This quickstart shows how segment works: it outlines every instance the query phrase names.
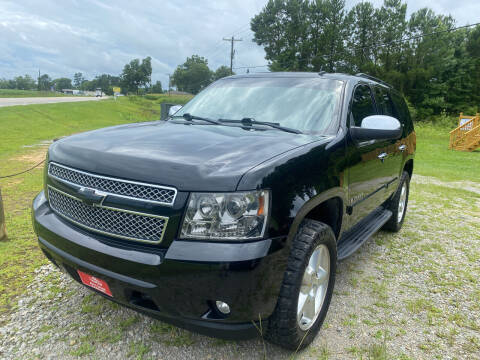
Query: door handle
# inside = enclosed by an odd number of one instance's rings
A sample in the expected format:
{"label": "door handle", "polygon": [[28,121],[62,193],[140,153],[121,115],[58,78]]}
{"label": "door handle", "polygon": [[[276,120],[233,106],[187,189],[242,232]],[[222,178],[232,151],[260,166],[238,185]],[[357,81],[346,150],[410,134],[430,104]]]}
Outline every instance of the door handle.
{"label": "door handle", "polygon": [[406,150],[407,146],[404,144],[401,145],[397,148],[402,152],[404,152]]}
{"label": "door handle", "polygon": [[382,162],[383,163],[385,159],[388,155],[386,152],[384,152],[380,154],[379,153],[378,157]]}

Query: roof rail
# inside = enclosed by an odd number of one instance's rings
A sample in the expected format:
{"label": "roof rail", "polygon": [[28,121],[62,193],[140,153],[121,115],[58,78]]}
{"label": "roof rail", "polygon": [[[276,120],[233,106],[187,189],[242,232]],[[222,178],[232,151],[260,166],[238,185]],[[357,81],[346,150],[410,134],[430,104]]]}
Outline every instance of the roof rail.
{"label": "roof rail", "polygon": [[389,87],[393,87],[393,86],[386,82],[373,76],[363,73],[358,73],[354,75],[356,76],[366,78],[377,82],[387,86]]}

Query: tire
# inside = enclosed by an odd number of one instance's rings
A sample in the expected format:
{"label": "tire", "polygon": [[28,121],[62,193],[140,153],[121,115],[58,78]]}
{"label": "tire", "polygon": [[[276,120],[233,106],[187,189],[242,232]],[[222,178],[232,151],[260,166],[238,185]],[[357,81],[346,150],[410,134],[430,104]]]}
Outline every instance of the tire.
{"label": "tire", "polygon": [[[336,240],[332,229],[326,224],[316,221],[307,219],[301,225],[293,242],[278,300],[273,314],[269,320],[265,336],[267,340],[280,346],[292,350],[302,349],[310,344],[319,331],[328,310],[333,292],[337,259]],[[316,305],[313,297],[308,297],[303,294],[309,287],[305,285],[304,276],[316,283],[315,287],[321,291],[319,298],[323,297],[323,300]],[[304,299],[311,299],[307,304],[312,304],[314,312],[316,306],[320,309],[317,315],[312,317],[309,324],[303,313],[303,306],[301,312],[296,310],[299,302],[307,303]],[[320,268],[309,275],[306,274],[308,264],[311,272],[313,263],[321,263],[326,261],[327,254],[329,258],[329,268],[328,275]],[[312,257],[314,250],[317,255]],[[311,259],[319,259],[316,262]]]}
{"label": "tire", "polygon": [[[387,209],[391,211],[393,215],[389,220],[381,229],[393,232],[398,232],[401,228],[403,224],[405,217],[407,209],[409,193],[409,187],[410,179],[409,174],[405,171],[403,171],[398,188],[392,199],[388,202]],[[405,197],[402,196],[402,192],[404,189],[405,186]],[[404,202],[403,211],[400,205],[401,202]]]}

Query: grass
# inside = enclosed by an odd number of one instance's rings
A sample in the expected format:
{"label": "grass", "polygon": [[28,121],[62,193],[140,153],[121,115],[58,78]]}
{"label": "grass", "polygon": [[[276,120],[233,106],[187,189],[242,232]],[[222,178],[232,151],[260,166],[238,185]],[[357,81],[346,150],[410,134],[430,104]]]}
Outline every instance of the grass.
{"label": "grass", "polygon": [[[392,276],[394,268],[390,263],[416,270],[431,286],[431,294],[419,294],[415,284],[400,285],[402,290],[410,295],[409,300],[396,303],[391,287],[391,278],[376,278],[353,267],[347,271],[353,276],[349,283],[349,292],[363,291],[372,298],[369,318],[358,317],[356,313],[345,314],[341,325],[354,332],[363,325],[371,327],[373,345],[348,348],[350,353],[364,359],[388,359],[385,342],[398,332],[387,333],[383,327],[388,321],[378,317],[394,305],[405,313],[406,318],[432,328],[436,339],[450,343],[458,340],[457,330],[479,331],[479,320],[464,318],[460,308],[446,312],[435,301],[436,294],[451,294],[467,287],[479,288],[475,272],[469,274],[462,268],[443,268],[434,261],[437,255],[447,256],[445,243],[424,240],[432,234],[447,233],[456,239],[457,256],[461,256],[462,263],[476,264],[480,259],[480,250],[462,244],[462,240],[474,234],[465,208],[475,208],[479,198],[466,191],[433,184],[412,185],[411,212],[423,220],[414,226],[407,223],[401,234],[404,241],[392,241],[391,233],[375,236],[375,243],[388,252],[389,262],[375,260],[370,262],[379,269],[386,268],[385,274]],[[122,98],[97,102],[37,105],[0,108],[0,130],[2,137],[0,144],[0,173],[8,173],[24,169],[34,163],[36,154],[45,152],[45,147],[24,148],[25,145],[32,145],[61,136],[111,125],[158,119],[161,101],[185,102],[188,98],[160,95],[145,97]],[[38,248],[31,224],[30,209],[31,200],[42,187],[42,169],[37,169],[19,177],[0,180],[0,186],[5,200],[8,240],[0,243],[0,314],[14,308],[16,300],[34,276],[34,270],[47,261]],[[414,173],[437,178],[444,181],[459,181],[466,180],[479,182],[478,175],[480,152],[467,153],[448,151],[448,128],[427,124],[417,125],[417,155]],[[148,357],[150,339],[168,346],[187,346],[199,343],[187,332],[160,322],[155,322],[149,327],[151,338],[129,344],[129,357],[138,358]],[[106,328],[93,325],[86,330],[85,337],[69,354],[76,356],[84,356],[94,353],[96,343],[115,343],[139,323],[137,315],[118,320],[111,333]],[[95,299],[93,294],[84,298],[79,310],[85,318],[94,319],[108,306],[119,306]],[[460,214],[467,217],[464,224],[455,217],[445,216],[434,220],[434,215],[453,205],[459,205]],[[478,338],[470,336],[463,345],[466,351],[475,353],[479,346]],[[55,297],[61,291],[53,279],[48,279],[47,296]],[[480,291],[470,293],[469,306],[479,312]],[[432,351],[436,343],[425,341],[416,345],[423,351]],[[326,346],[315,353],[318,358],[330,358]],[[440,331],[434,328],[446,322],[451,326]],[[38,341],[49,342],[48,334],[41,334]],[[38,332],[51,330],[48,324]],[[408,249],[409,258],[403,256]]]}
{"label": "grass", "polygon": [[6,89],[0,89],[0,98],[9,98],[32,97],[56,97],[65,96],[64,94],[56,92],[46,91],[28,90]]}
{"label": "grass", "polygon": [[473,152],[467,152],[448,150],[449,138],[449,133],[452,129],[443,125],[416,123],[415,128],[417,136],[417,151],[414,168],[414,173],[426,176],[432,176],[444,181],[458,181],[465,180],[469,181],[480,182],[479,172],[480,166],[480,149]]}
{"label": "grass", "polygon": [[120,322],[119,325],[119,326],[122,331],[126,331],[129,327],[139,321],[139,317],[137,316],[133,316],[129,318]]}
{"label": "grass", "polygon": [[[0,131],[2,138],[0,145],[0,176],[23,170],[43,159],[46,147],[24,148],[42,141],[79,132],[117,124],[158,119],[160,115],[160,103],[164,101],[183,103],[187,101],[189,97],[160,95],[151,100],[138,97],[122,97],[117,100],[107,100],[93,102],[33,105],[18,107],[0,107]],[[35,269],[48,262],[38,248],[32,226],[30,208],[32,199],[42,188],[42,169],[38,168],[22,176],[0,180],[0,188],[4,202],[8,240],[0,243],[0,314],[7,311],[15,306],[17,295],[23,293],[27,284],[31,282]],[[99,312],[98,306],[85,304],[82,310],[88,313]],[[56,290],[52,287],[52,297]]]}
{"label": "grass", "polygon": [[[6,107],[0,108],[0,131],[2,138],[0,145],[0,160],[5,156],[22,151],[22,146],[33,145],[45,140],[51,140],[58,137],[103,127],[134,122],[154,120],[160,118],[160,102],[165,101],[165,96],[152,101],[138,97],[122,97],[116,100],[111,99],[93,102],[64,103]],[[174,101],[184,101],[186,97],[172,97]]]}
{"label": "grass", "polygon": [[136,342],[131,344],[130,343],[130,348],[128,353],[127,356],[132,357],[133,357],[138,360],[140,360],[144,359],[146,354],[150,351],[150,347],[147,346],[140,342]]}
{"label": "grass", "polygon": [[87,343],[83,343],[75,349],[71,351],[70,352],[71,355],[81,357],[85,356],[94,352],[96,350],[95,349],[91,344]]}

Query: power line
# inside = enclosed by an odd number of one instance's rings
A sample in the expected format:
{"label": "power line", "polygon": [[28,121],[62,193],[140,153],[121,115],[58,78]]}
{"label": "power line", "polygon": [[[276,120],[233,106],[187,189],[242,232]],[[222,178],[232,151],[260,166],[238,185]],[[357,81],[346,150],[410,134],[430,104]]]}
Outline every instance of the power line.
{"label": "power line", "polygon": [[454,28],[439,31],[425,34],[417,35],[411,37],[384,43],[379,44],[379,45],[367,47],[357,47],[360,49],[367,49],[371,47],[374,48],[382,47],[397,43],[405,42],[406,41],[415,40],[419,38],[431,36],[439,34],[446,33],[465,28],[467,28],[475,26],[480,25],[480,22],[474,24],[461,26]]}
{"label": "power line", "polygon": [[[214,55],[217,55],[219,51],[223,51],[222,47],[221,46],[223,42],[223,39],[221,39],[216,42],[210,48],[209,47],[205,53],[209,55],[205,57],[208,59]],[[250,22],[249,22],[242,25],[235,30],[231,33],[233,37],[238,37],[239,34],[244,33],[244,32],[249,30]],[[224,37],[228,37],[228,35],[224,35]],[[245,29],[243,28],[248,27]]]}
{"label": "power line", "polygon": [[251,31],[250,27],[248,27],[240,31],[233,35],[239,36],[239,35],[247,33]]}
{"label": "power line", "polygon": [[232,35],[239,35],[237,34],[245,31],[244,27],[245,28],[250,26],[250,22],[246,23],[241,26],[234,31],[233,30]]}

